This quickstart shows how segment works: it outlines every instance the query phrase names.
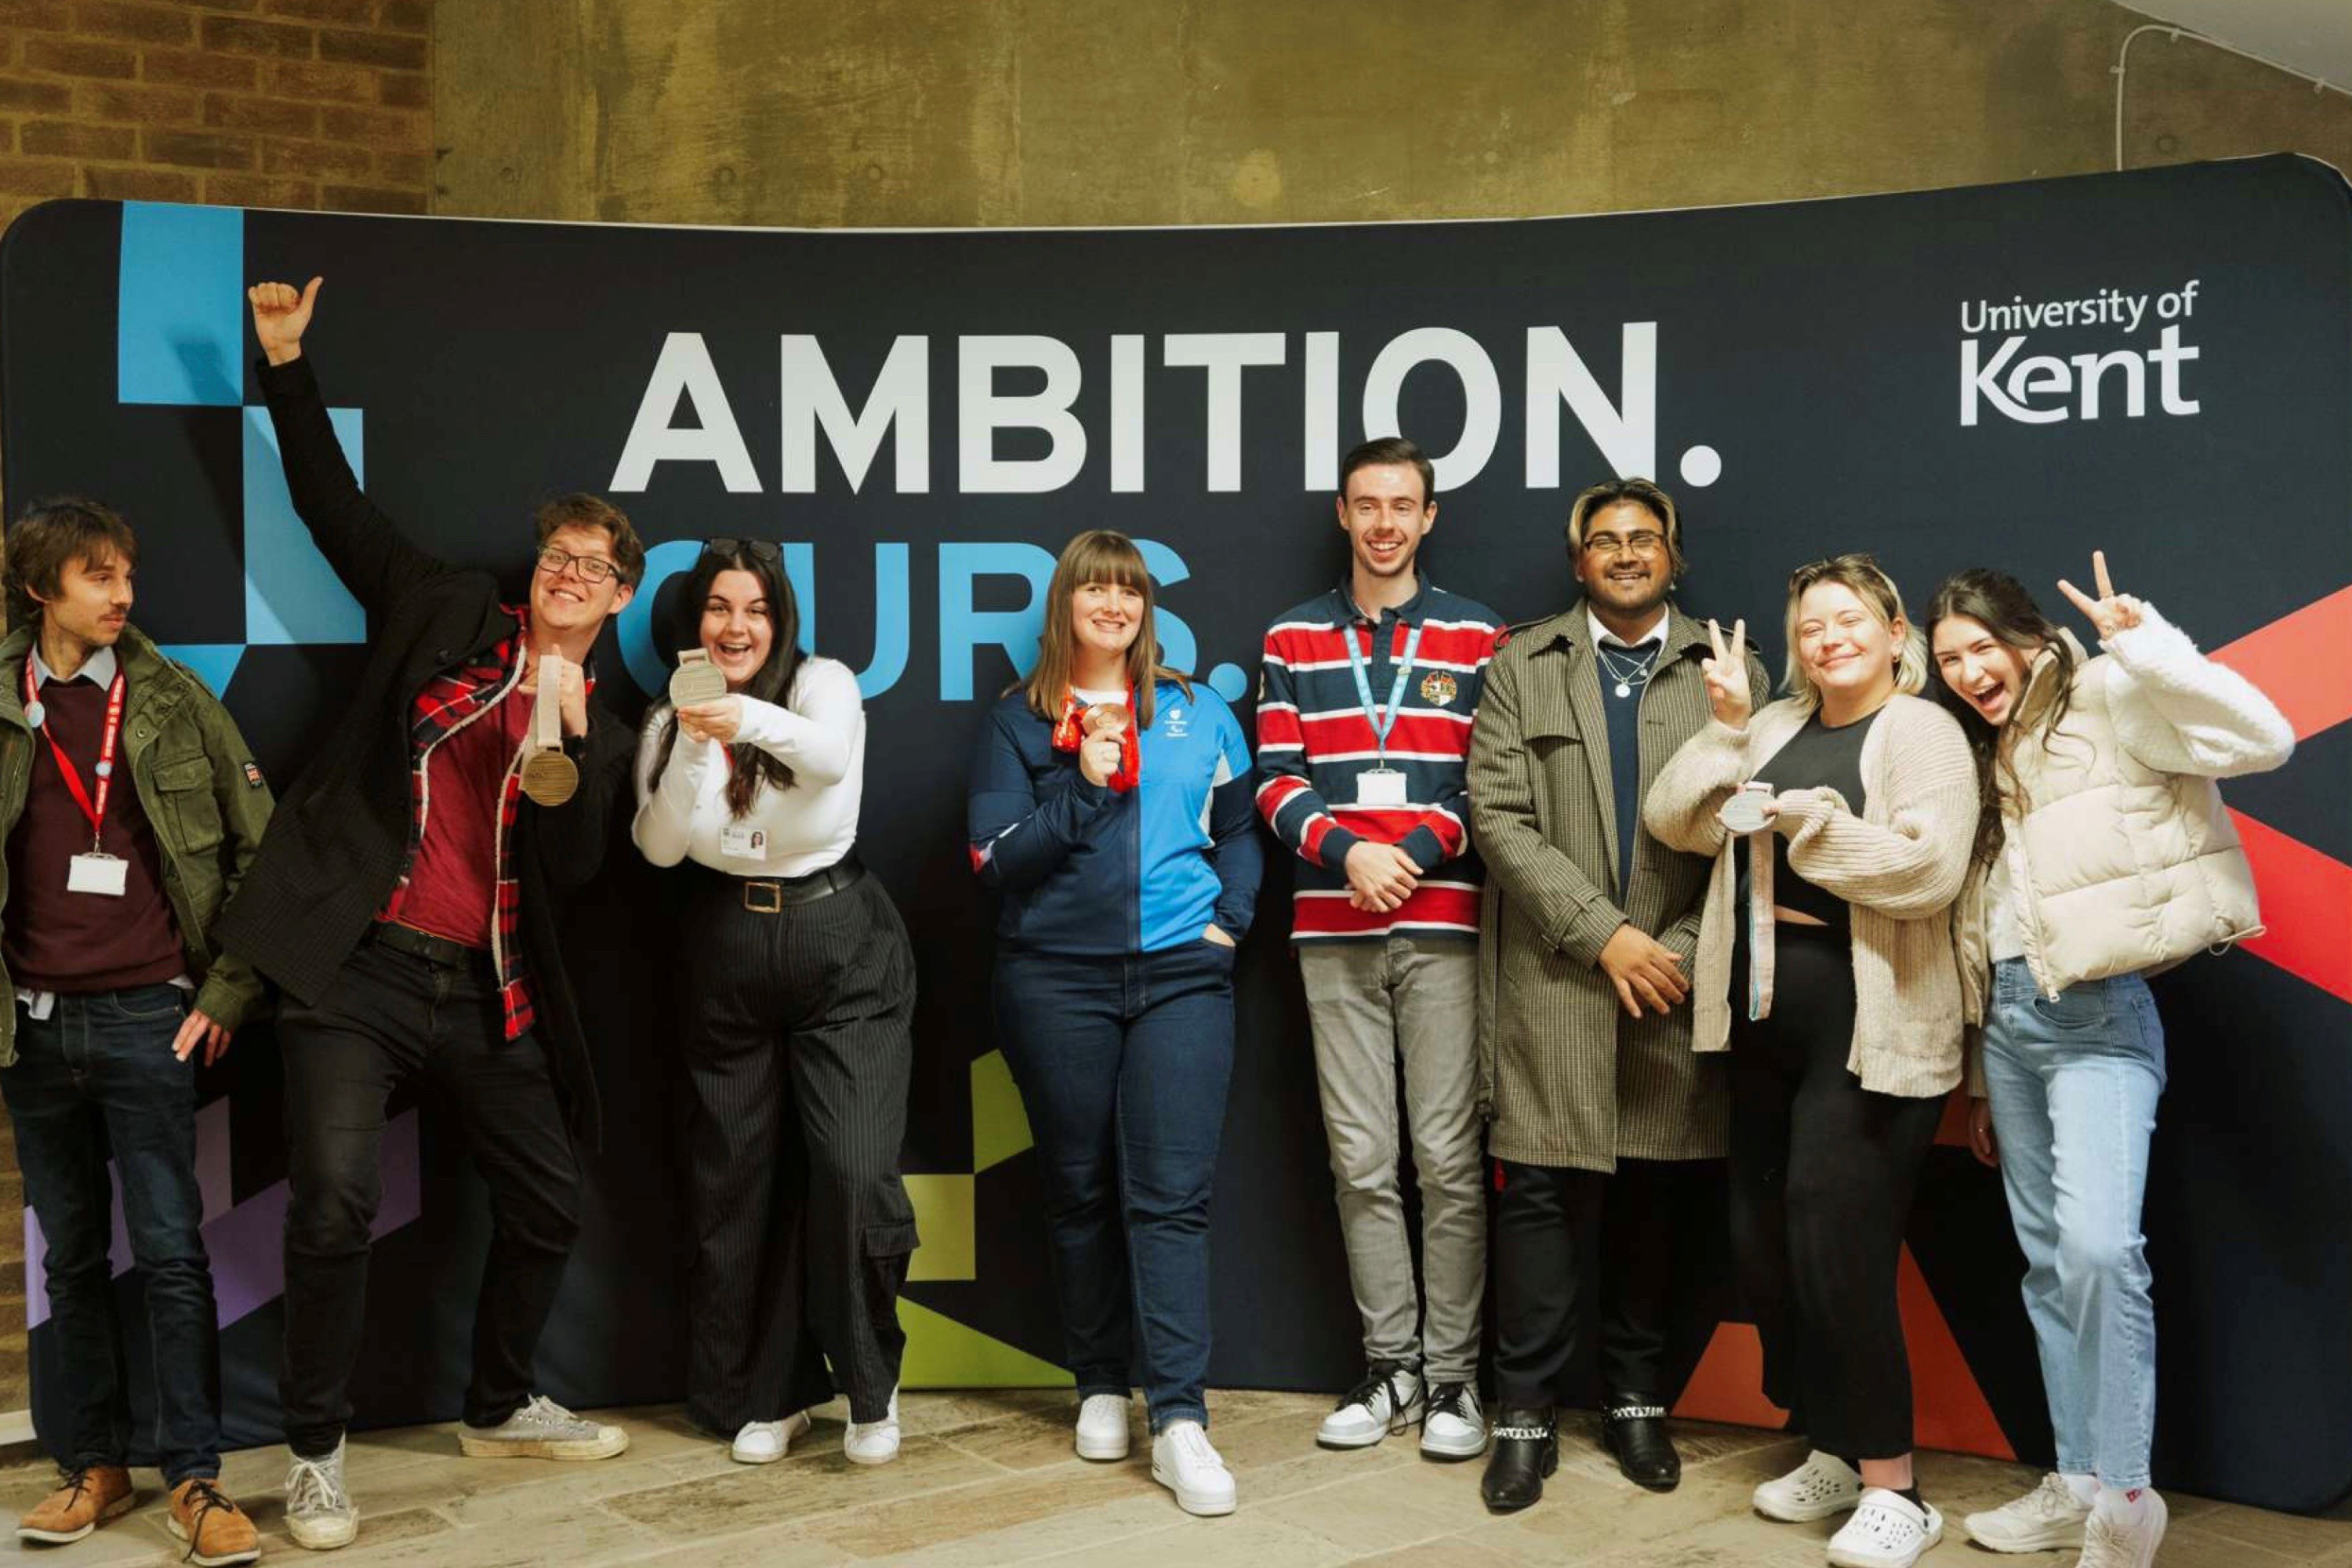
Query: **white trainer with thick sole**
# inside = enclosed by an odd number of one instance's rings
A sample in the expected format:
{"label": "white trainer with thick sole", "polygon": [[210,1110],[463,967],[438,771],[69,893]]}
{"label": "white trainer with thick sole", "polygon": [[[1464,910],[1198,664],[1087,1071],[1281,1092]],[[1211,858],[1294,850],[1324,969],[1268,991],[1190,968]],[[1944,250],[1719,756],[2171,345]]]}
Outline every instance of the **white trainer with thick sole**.
{"label": "white trainer with thick sole", "polygon": [[1992,1552],[2020,1553],[2083,1547],[2091,1505],[2079,1501],[2064,1478],[2055,1472],[2045,1475],[2037,1489],[1994,1510],[1968,1514],[1962,1522],[1971,1542]]}
{"label": "white trainer with thick sole", "polygon": [[730,1445],[730,1457],[738,1463],[762,1464],[777,1462],[787,1456],[791,1442],[811,1430],[811,1419],[804,1410],[773,1422],[750,1421],[740,1428]]}
{"label": "white trainer with thick sole", "polygon": [[1153,1480],[1171,1490],[1183,1511],[1198,1516],[1213,1517],[1231,1514],[1236,1508],[1236,1490],[1232,1476],[1199,1423],[1181,1419],[1173,1421],[1154,1438],[1152,1456]]}
{"label": "white trainer with thick sole", "polygon": [[1075,1433],[1075,1449],[1078,1458],[1096,1462],[1123,1461],[1130,1453],[1129,1401],[1125,1394],[1097,1394],[1086,1396],[1079,1408]]}

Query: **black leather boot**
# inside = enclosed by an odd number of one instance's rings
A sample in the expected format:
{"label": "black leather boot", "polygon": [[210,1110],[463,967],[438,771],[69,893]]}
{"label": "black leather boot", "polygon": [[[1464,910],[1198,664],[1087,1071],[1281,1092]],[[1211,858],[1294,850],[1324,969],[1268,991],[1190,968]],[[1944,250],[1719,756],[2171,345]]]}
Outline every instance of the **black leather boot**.
{"label": "black leather boot", "polygon": [[1558,1464],[1558,1442],[1552,1412],[1545,1407],[1502,1407],[1493,1431],[1488,1462],[1481,1482],[1481,1495],[1490,1512],[1504,1513],[1519,1510],[1540,1500],[1544,1479],[1554,1473]]}
{"label": "black leather boot", "polygon": [[1622,1474],[1636,1485],[1654,1491],[1667,1492],[1676,1489],[1681,1474],[1680,1459],[1665,1426],[1666,1408],[1636,1396],[1622,1396],[1611,1400],[1603,1411],[1602,1447],[1616,1458]]}

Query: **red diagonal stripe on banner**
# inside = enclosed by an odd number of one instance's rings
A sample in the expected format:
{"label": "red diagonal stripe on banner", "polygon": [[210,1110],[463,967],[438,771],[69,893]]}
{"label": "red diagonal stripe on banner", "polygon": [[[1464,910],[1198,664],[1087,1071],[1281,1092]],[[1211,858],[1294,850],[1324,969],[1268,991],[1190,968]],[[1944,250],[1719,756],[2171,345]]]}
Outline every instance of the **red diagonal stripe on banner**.
{"label": "red diagonal stripe on banner", "polygon": [[2352,719],[2352,681],[2343,678],[2347,654],[2352,652],[2352,587],[2347,587],[2256,630],[2212,653],[2210,657],[2249,679],[2277,704],[2300,740]]}
{"label": "red diagonal stripe on banner", "polygon": [[2238,828],[2258,888],[2265,934],[2242,943],[2246,950],[2347,1002],[2352,1002],[2352,945],[2344,942],[2343,913],[2352,907],[2352,868],[2246,815],[2233,810],[2231,814]]}

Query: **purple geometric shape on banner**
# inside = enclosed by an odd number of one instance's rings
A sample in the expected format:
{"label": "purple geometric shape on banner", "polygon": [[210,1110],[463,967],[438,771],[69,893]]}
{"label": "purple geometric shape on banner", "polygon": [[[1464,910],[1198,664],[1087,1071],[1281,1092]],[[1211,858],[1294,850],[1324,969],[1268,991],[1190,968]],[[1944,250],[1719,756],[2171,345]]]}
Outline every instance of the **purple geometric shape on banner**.
{"label": "purple geometric shape on banner", "polygon": [[[229,1200],[228,1101],[219,1099],[198,1111],[196,1168],[205,1216],[202,1230],[214,1279],[218,1321],[224,1328],[282,1295],[284,1287],[282,1239],[289,1192],[282,1180],[236,1205]],[[378,1239],[421,1216],[421,1158],[416,1111],[411,1109],[386,1124],[380,1156],[383,1198],[371,1235]],[[51,1315],[43,1266],[47,1243],[30,1207],[25,1211],[27,1326],[36,1328]],[[132,1264],[118,1187],[110,1163],[109,1179],[115,1188],[110,1259],[114,1274],[128,1272]]]}

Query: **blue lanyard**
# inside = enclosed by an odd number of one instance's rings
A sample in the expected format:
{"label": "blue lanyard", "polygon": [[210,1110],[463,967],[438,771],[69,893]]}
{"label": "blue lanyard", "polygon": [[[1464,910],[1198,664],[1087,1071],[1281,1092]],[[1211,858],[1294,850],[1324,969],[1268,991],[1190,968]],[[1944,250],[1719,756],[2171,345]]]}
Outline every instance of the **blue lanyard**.
{"label": "blue lanyard", "polygon": [[1384,718],[1380,709],[1375,707],[1370,691],[1366,654],[1359,649],[1353,626],[1346,627],[1345,639],[1350,658],[1351,668],[1365,714],[1372,728],[1384,765],[1386,742],[1398,719],[1406,683],[1414,665],[1423,628],[1422,624],[1413,625],[1393,676]]}

